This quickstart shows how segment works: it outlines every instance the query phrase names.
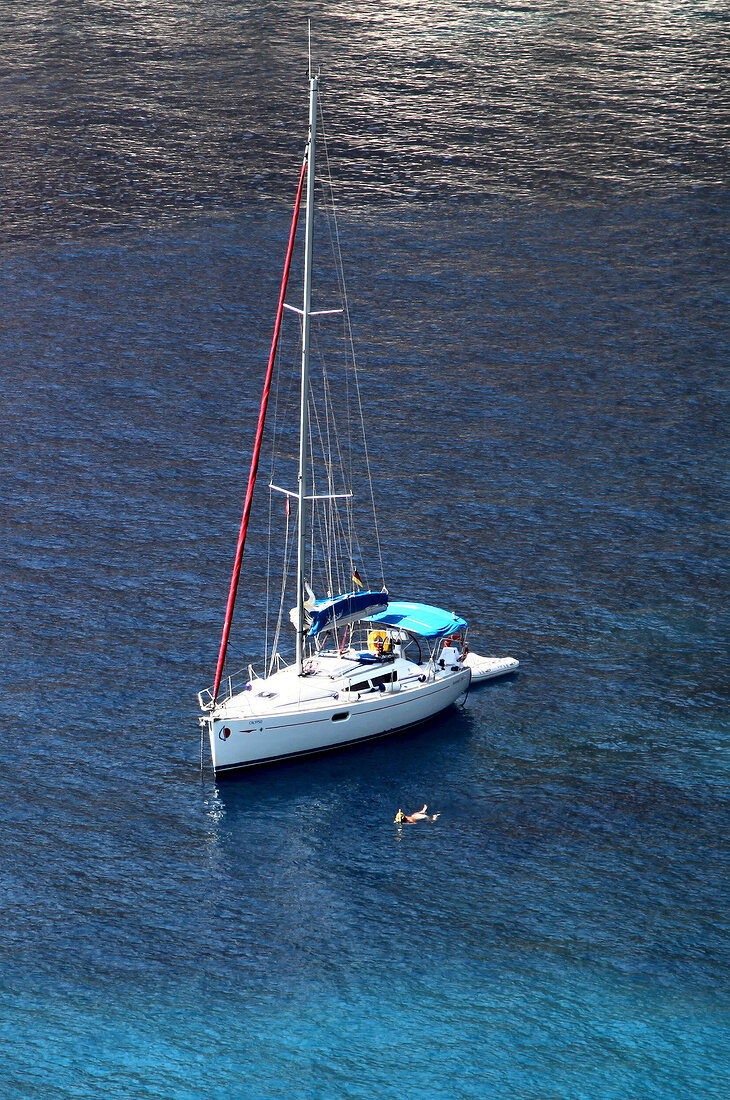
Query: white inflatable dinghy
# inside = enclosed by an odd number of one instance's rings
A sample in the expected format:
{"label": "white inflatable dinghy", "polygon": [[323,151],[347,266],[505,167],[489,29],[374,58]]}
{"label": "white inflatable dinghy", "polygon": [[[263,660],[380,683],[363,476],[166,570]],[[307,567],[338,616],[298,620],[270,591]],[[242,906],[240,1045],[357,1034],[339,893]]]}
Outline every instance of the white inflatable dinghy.
{"label": "white inflatable dinghy", "polygon": [[472,675],[471,684],[476,684],[515,672],[519,667],[519,661],[510,657],[485,657],[470,651],[462,663],[471,669]]}

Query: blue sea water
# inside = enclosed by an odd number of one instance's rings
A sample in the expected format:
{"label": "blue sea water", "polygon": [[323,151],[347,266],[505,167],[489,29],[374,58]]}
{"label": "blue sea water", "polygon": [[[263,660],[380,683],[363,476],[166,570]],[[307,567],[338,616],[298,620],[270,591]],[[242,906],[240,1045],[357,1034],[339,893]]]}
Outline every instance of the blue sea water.
{"label": "blue sea water", "polygon": [[[445,1100],[680,1100],[729,1095],[727,478],[728,358],[725,6],[639,3],[614,12],[585,4],[341,5],[92,3],[77,10],[36,2],[2,12],[2,318],[2,812],[0,966],[0,1095],[4,1098],[370,1098],[422,1093]],[[518,678],[472,690],[466,705],[396,739],[215,783],[201,760],[194,693],[212,679],[302,141],[305,17],[313,13],[334,179],[341,181],[341,228],[391,592],[452,607],[469,617],[476,650],[519,657]],[[253,657],[264,585],[253,531],[236,616],[234,656]],[[393,812],[429,802],[435,824],[397,830]]]}

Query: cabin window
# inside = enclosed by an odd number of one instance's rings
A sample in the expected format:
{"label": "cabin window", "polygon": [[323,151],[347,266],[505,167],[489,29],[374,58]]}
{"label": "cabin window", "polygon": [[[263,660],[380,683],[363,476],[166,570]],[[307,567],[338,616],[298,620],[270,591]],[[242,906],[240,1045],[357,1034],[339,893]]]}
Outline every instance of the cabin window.
{"label": "cabin window", "polygon": [[364,681],[354,684],[350,684],[350,691],[365,691],[370,690],[371,686],[370,681]]}
{"label": "cabin window", "polygon": [[397,678],[397,672],[394,670],[390,672],[376,677],[373,677],[372,682],[373,687],[377,687],[382,684],[394,682]]}

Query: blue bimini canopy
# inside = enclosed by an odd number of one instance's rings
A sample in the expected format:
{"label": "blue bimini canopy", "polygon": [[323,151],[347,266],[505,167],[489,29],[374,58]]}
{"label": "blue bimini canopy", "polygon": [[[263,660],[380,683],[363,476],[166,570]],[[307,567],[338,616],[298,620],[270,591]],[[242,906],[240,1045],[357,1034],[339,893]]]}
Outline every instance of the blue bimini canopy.
{"label": "blue bimini canopy", "polygon": [[398,601],[390,601],[386,610],[381,613],[368,617],[369,621],[376,623],[399,628],[428,639],[437,639],[465,630],[468,624],[463,618],[437,607],[418,603]]}
{"label": "blue bimini canopy", "polygon": [[311,639],[324,630],[342,626],[363,618],[370,618],[375,613],[383,611],[388,605],[388,591],[375,592],[371,591],[355,591],[333,597],[316,600],[313,607],[306,609],[312,620],[308,635]]}

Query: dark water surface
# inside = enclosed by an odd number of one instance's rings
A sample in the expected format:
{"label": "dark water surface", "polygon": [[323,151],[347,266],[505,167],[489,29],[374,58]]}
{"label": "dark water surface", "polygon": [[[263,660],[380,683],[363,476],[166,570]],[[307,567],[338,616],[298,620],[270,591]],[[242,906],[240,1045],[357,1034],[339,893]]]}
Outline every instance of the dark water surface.
{"label": "dark water surface", "polygon": [[[30,3],[1,10],[3,495],[3,690],[0,981],[0,1095],[15,1100],[56,1097],[163,1098],[402,1097],[596,1100],[728,1096],[728,554],[727,10],[720,3],[563,4],[382,4],[97,3]],[[520,657],[519,678],[472,692],[466,707],[392,741],[216,784],[200,773],[194,692],[211,681],[302,141],[307,14],[325,73],[325,121],[341,203],[343,250],[365,389],[390,590],[457,609],[470,619],[477,649]],[[236,619],[235,655],[253,656],[262,587],[255,532]],[[442,814],[435,826],[395,831],[393,812],[426,801]]]}

